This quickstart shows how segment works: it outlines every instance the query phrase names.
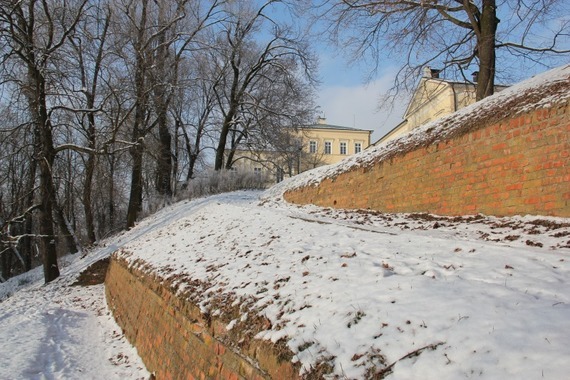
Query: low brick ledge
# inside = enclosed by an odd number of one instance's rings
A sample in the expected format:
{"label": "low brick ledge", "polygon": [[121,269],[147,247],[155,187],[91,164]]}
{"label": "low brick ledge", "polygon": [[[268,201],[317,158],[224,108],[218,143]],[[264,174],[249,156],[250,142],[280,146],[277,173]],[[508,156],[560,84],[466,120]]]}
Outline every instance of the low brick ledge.
{"label": "low brick ledge", "polygon": [[[274,343],[253,339],[256,331],[235,327],[228,331],[225,326],[231,321],[202,314],[199,308],[185,297],[178,296],[168,280],[159,277],[146,265],[131,265],[124,259],[115,254],[111,258],[105,282],[107,303],[127,339],[136,347],[139,355],[150,372],[158,379],[245,379],[249,380],[272,379],[300,379],[299,373],[300,363],[291,363],[292,354],[283,342]],[[269,321],[256,321],[253,325],[262,326]]]}

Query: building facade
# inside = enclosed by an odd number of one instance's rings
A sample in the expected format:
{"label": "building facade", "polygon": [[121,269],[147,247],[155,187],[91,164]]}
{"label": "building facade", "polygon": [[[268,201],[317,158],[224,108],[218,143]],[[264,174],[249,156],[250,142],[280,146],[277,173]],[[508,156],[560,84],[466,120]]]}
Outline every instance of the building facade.
{"label": "building facade", "polygon": [[328,124],[325,118],[319,118],[315,124],[304,126],[291,131],[289,145],[282,150],[265,150],[261,151],[243,150],[236,151],[234,163],[232,169],[239,172],[254,173],[264,177],[269,182],[278,182],[285,178],[313,168],[338,162],[351,155],[359,153],[370,146],[371,130],[367,130]]}
{"label": "building facade", "polygon": [[[319,118],[316,124],[310,125],[299,129],[297,135],[303,143],[302,148],[305,153],[313,156],[313,161],[320,161],[320,165],[337,163],[348,156],[359,153],[370,145],[370,138],[372,131],[348,127],[327,124],[325,118]],[[311,159],[304,163],[310,166],[304,169],[310,169]]]}
{"label": "building facade", "polygon": [[[373,144],[377,145],[404,135],[416,128],[429,122],[440,118],[476,102],[476,82],[457,82],[439,78],[439,71],[426,67],[418,85],[412,95],[412,97],[404,114],[403,121]],[[506,86],[495,86],[495,92],[503,90]]]}

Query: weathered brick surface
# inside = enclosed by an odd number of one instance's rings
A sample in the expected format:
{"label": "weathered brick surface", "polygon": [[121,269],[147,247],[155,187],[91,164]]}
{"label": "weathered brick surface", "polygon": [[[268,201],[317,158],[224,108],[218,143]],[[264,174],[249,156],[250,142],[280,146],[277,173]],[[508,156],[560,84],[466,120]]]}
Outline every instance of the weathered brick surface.
{"label": "weathered brick surface", "polygon": [[344,173],[333,179],[327,179],[317,186],[310,186],[287,192],[284,198],[290,202],[304,204],[311,203],[326,207],[371,209],[387,212],[426,212],[444,215],[460,215],[480,213],[501,216],[531,214],[570,217],[570,105],[566,103],[532,111],[488,125],[480,126],[460,136],[428,145],[404,154],[398,154],[371,167],[357,169]]}
{"label": "weathered brick surface", "polygon": [[274,379],[298,379],[299,367],[282,358],[278,347],[269,342],[246,339],[239,341],[230,341],[242,338],[237,331],[228,332],[225,328],[228,322],[215,319],[205,319],[198,307],[183,297],[177,297],[164,281],[144,270],[129,268],[126,262],[113,256],[110,263],[105,283],[107,301],[117,322],[130,342],[134,345],[149,371],[155,374],[156,379],[244,379],[251,380]]}

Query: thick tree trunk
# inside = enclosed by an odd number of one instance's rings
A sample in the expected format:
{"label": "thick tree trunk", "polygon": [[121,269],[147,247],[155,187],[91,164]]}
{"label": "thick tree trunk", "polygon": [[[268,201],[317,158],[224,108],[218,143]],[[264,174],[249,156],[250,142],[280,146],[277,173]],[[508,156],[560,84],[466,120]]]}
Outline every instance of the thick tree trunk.
{"label": "thick tree trunk", "polygon": [[[86,228],[88,243],[92,245],[96,240],[92,202],[92,185],[96,162],[96,157],[94,153],[89,153],[85,167],[85,179],[83,191],[83,207],[85,216]],[[87,116],[88,125],[87,132],[88,147],[94,151],[96,148],[96,139],[95,116],[91,111]],[[93,109],[95,104],[94,93],[87,93],[87,109]],[[95,71],[95,75],[93,89],[95,89],[100,59],[98,59],[97,67]]]}
{"label": "thick tree trunk", "polygon": [[34,89],[36,90],[34,101],[32,105],[36,128],[38,128],[39,132],[41,151],[39,158],[40,178],[39,188],[41,201],[39,211],[39,227],[42,257],[44,273],[44,280],[47,283],[57,278],[60,274],[57,261],[57,254],[55,242],[55,231],[53,218],[54,214],[54,207],[55,189],[52,176],[52,169],[55,156],[51,126],[48,120],[45,97],[45,81],[41,73],[34,68],[31,69]]}
{"label": "thick tree trunk", "polygon": [[171,142],[172,138],[167,124],[166,106],[162,108],[160,112],[158,123],[159,133],[159,156],[157,162],[157,178],[156,189],[158,193],[164,196],[171,197],[172,195],[172,165]]}
{"label": "thick tree trunk", "polygon": [[35,60],[29,59],[28,70],[30,90],[29,96],[30,110],[34,122],[35,134],[38,138],[38,143],[40,150],[37,159],[39,164],[40,174],[39,192],[40,192],[39,222],[40,243],[45,282],[47,283],[59,277],[59,270],[57,260],[57,253],[55,241],[54,212],[55,187],[53,183],[52,170],[55,154],[52,131],[47,112],[45,80],[40,70],[31,64]]}
{"label": "thick tree trunk", "polygon": [[[21,247],[20,251],[24,259],[25,265],[25,271],[28,271],[32,269],[32,262],[33,252],[32,245],[33,223],[34,221],[32,213],[27,213],[24,222],[24,232],[25,236],[21,239]],[[37,169],[37,162],[35,158],[39,153],[38,149],[39,133],[39,129],[34,132],[34,157],[30,160],[30,164],[27,183],[26,184],[26,202],[25,207],[26,209],[30,207],[34,204]]]}
{"label": "thick tree trunk", "polygon": [[86,225],[85,226],[87,234],[88,243],[93,244],[96,240],[94,221],[93,211],[92,206],[92,189],[93,177],[95,166],[95,159],[94,154],[89,154],[86,164],[85,171],[85,181],[83,191],[83,205]]}
{"label": "thick tree trunk", "polygon": [[136,60],[135,77],[135,113],[132,134],[132,142],[136,144],[130,151],[132,157],[131,186],[129,202],[127,213],[127,218],[126,229],[130,228],[134,226],[139,213],[142,209],[143,178],[142,173],[144,132],[146,107],[148,98],[146,84],[146,73],[147,67],[145,59],[145,53],[143,48],[146,31],[147,12],[148,0],[142,0],[141,18],[138,31],[137,39],[135,43]]}
{"label": "thick tree trunk", "polygon": [[221,170],[223,168],[224,160],[224,155],[227,141],[227,137],[229,132],[231,120],[232,120],[233,114],[231,116],[228,114],[224,120],[220,134],[218,145],[216,150],[215,165],[214,169],[217,171]]}
{"label": "thick tree trunk", "polygon": [[77,253],[79,249],[77,243],[75,239],[75,233],[72,227],[69,223],[64,214],[63,209],[56,202],[55,191],[52,193],[53,197],[52,203],[54,208],[54,217],[60,232],[60,236],[64,238],[65,244],[66,253],[70,253],[72,254]]}
{"label": "thick tree trunk", "polygon": [[166,63],[169,55],[166,37],[166,31],[167,29],[164,10],[164,4],[158,2],[159,11],[158,20],[161,31],[158,38],[154,64],[156,73],[155,78],[155,101],[157,116],[157,121],[159,132],[159,152],[157,166],[157,178],[156,189],[159,194],[168,197],[172,197],[172,159],[171,148],[172,138],[168,126],[168,119],[167,114],[170,101],[170,97],[167,91],[167,79],[169,76],[166,72]]}
{"label": "thick tree trunk", "polygon": [[226,161],[225,168],[226,170],[230,170],[232,168],[234,156],[235,156],[235,149],[233,148],[228,151],[227,159]]}
{"label": "thick tree trunk", "polygon": [[7,250],[2,253],[0,253],[1,259],[1,275],[2,279],[6,280],[10,278],[11,276],[12,268],[12,253],[8,250]]}
{"label": "thick tree trunk", "polygon": [[229,108],[224,118],[220,135],[218,146],[216,150],[215,169],[217,171],[223,168],[224,155],[226,147],[227,139],[229,132],[237,112],[239,105],[239,100],[241,98],[246,86],[243,83],[240,90],[238,90],[240,74],[239,63],[234,51],[231,58],[232,62],[233,77],[231,89],[229,97]]}
{"label": "thick tree trunk", "polygon": [[108,228],[105,232],[112,231],[115,227],[115,215],[114,192],[115,194],[114,187],[114,183],[115,161],[115,157],[111,154],[109,164],[109,182],[107,208],[108,215],[109,219]]}
{"label": "thick tree trunk", "polygon": [[[57,261],[57,254],[55,242],[55,231],[53,223],[53,207],[52,198],[53,184],[51,174],[51,165],[49,156],[44,154],[40,162],[40,193],[41,201],[39,211],[39,230],[41,237],[40,242],[44,273],[44,280],[47,283],[57,278],[60,274]],[[41,134],[45,136],[41,139],[47,138],[47,135],[51,135],[51,131],[46,131]],[[44,149],[50,146],[48,142],[44,140]],[[44,125],[43,129],[47,129]]]}
{"label": "thick tree trunk", "polygon": [[126,227],[127,229],[133,227],[137,219],[139,213],[142,209],[143,178],[142,173],[143,148],[140,144],[131,149],[131,154],[133,162],[132,164],[131,179],[131,186],[129,202],[127,214],[127,222]]}
{"label": "thick tree trunk", "polygon": [[480,24],[480,36],[478,42],[479,71],[477,81],[476,99],[480,100],[493,94],[494,92],[495,64],[495,44],[497,24],[498,23],[495,0],[483,0]]}

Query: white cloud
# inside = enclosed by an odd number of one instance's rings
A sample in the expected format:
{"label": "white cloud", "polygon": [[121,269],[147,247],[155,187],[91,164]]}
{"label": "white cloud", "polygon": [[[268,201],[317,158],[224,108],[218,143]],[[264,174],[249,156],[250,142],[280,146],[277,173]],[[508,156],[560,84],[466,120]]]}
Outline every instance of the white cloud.
{"label": "white cloud", "polygon": [[323,86],[319,93],[318,103],[329,124],[360,128],[373,130],[372,141],[376,141],[400,122],[407,103],[399,100],[390,110],[389,108],[378,110],[381,95],[385,94],[393,84],[394,74],[389,72],[378,79],[367,84]]}

